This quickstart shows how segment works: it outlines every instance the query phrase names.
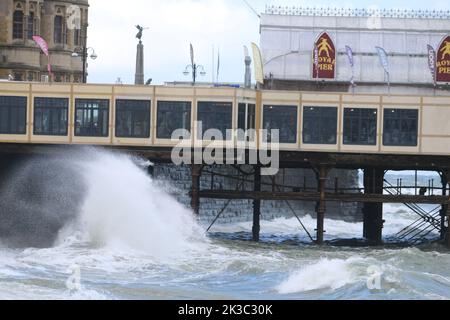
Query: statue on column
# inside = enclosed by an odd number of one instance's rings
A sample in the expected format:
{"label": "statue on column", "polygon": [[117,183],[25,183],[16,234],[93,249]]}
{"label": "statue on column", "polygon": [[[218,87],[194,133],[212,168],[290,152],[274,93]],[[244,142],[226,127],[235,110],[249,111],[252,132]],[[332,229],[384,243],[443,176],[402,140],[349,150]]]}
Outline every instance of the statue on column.
{"label": "statue on column", "polygon": [[143,31],[149,28],[145,28],[139,25],[136,25],[136,27],[139,31],[136,36],[136,37],[139,41],[141,43],[142,41],[141,40],[143,35]]}

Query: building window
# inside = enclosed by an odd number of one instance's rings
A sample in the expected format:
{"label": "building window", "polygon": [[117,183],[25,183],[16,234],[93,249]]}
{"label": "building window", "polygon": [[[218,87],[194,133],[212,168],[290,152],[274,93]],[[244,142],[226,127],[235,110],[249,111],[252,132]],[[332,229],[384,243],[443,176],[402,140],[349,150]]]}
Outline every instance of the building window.
{"label": "building window", "polygon": [[232,119],[232,103],[224,102],[198,102],[198,123],[199,121],[198,136],[204,136],[205,132],[210,129],[215,129],[220,131],[223,138],[227,140],[231,139]]}
{"label": "building window", "polygon": [[91,99],[75,99],[75,110],[76,114],[75,123],[75,136],[109,137],[109,100]]}
{"label": "building window", "polygon": [[0,96],[0,134],[26,134],[26,121],[27,99],[26,97],[8,96]]}
{"label": "building window", "polygon": [[384,146],[409,146],[413,147],[418,145],[418,110],[414,109],[384,109],[384,116],[383,141]]}
{"label": "building window", "polygon": [[303,116],[303,143],[308,144],[337,144],[337,107],[310,107],[305,106]]}
{"label": "building window", "polygon": [[68,130],[68,108],[69,100],[65,98],[34,98],[34,135],[67,136]]}
{"label": "building window", "polygon": [[[157,108],[157,139],[171,139],[174,132],[179,129],[184,129],[190,132],[191,126],[191,102],[177,101],[158,101]],[[185,136],[184,138],[189,138],[189,136]]]}
{"label": "building window", "polygon": [[272,135],[271,130],[279,130],[279,143],[288,143],[292,144],[297,142],[297,106],[282,106],[264,105],[263,125],[263,129],[267,130],[267,134],[264,135],[263,140],[265,142],[277,142],[272,140]]}
{"label": "building window", "polygon": [[63,17],[58,15],[54,17],[54,43],[57,44],[63,44]]}
{"label": "building window", "polygon": [[150,115],[151,101],[145,100],[116,100],[116,137],[133,138],[150,138]]}
{"label": "building window", "polygon": [[35,21],[34,12],[30,12],[29,17],[28,15],[28,20],[27,29],[28,27],[27,34],[28,32],[27,37],[28,39],[32,39],[32,38],[35,34]]}
{"label": "building window", "polygon": [[24,73],[19,71],[14,71],[13,74],[14,81],[24,81]]}
{"label": "building window", "polygon": [[81,46],[81,29],[75,29],[74,32],[74,46]]}
{"label": "building window", "polygon": [[23,39],[24,37],[24,15],[22,11],[18,10],[16,10],[13,15],[13,39]]}
{"label": "building window", "polygon": [[377,109],[353,108],[345,108],[344,111],[344,139],[343,143],[346,145],[376,145],[377,133],[377,116],[378,114]]}

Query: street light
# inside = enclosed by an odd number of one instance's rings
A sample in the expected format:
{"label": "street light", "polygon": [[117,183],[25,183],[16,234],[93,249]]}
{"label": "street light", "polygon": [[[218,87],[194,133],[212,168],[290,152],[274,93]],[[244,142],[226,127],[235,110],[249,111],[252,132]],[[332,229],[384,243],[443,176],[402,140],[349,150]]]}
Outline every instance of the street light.
{"label": "street light", "polygon": [[190,72],[192,73],[193,83],[191,84],[195,85],[198,73],[202,76],[205,76],[206,74],[205,68],[201,65],[197,65],[194,60],[194,50],[192,44],[190,44],[190,46],[191,64],[186,66],[185,70],[183,72],[184,76],[188,76]]}
{"label": "street light", "polygon": [[[77,47],[72,54],[72,57],[78,57],[81,55],[83,67],[83,83],[87,83],[87,61],[88,57],[89,57],[93,60],[97,60],[98,56],[95,52],[95,50],[91,47]],[[89,54],[91,51],[90,56]]]}

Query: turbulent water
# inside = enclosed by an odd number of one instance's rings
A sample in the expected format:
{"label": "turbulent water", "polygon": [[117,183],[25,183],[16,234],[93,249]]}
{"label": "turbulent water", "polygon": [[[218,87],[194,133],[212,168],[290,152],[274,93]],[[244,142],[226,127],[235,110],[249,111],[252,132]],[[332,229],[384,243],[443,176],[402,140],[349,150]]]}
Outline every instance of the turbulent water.
{"label": "turbulent water", "polygon": [[[15,201],[15,206],[2,207],[1,218],[11,229],[0,239],[0,299],[450,299],[450,253],[435,243],[416,248],[387,247],[371,249],[365,248],[317,247],[304,244],[308,239],[296,219],[282,218],[262,223],[262,243],[256,244],[249,241],[251,224],[216,225],[211,236],[204,235],[205,226],[198,225],[189,211],[164,192],[159,183],[152,182],[134,158],[93,150],[85,150],[82,156],[74,155],[52,162],[70,170],[61,175],[44,166],[40,172],[46,177],[44,185],[33,192],[42,196],[28,197],[26,192],[17,192],[27,180],[23,169],[21,174],[13,175],[1,192],[2,203]],[[393,235],[414,220],[415,216],[400,206],[387,206],[385,236]],[[360,237],[362,231],[362,224],[326,220],[327,239]],[[303,222],[310,231],[314,230],[315,220],[305,216]],[[39,235],[39,228],[32,228],[31,218],[39,226],[53,226],[45,228],[45,235]],[[26,218],[12,218],[11,211]],[[51,240],[51,246],[44,245]]]}

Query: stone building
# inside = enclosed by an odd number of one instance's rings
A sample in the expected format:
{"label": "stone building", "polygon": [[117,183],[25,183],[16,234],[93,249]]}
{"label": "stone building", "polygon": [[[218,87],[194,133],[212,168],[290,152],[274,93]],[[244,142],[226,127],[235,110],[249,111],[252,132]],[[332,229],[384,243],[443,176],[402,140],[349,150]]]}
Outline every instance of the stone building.
{"label": "stone building", "polygon": [[86,38],[88,22],[88,0],[0,0],[0,79],[8,79],[16,81],[45,81],[48,75],[47,66],[49,61],[32,39],[32,35],[40,35],[47,41],[49,48],[51,65],[54,76],[53,81],[60,82],[82,82],[83,76],[83,66],[81,56],[73,57],[74,52],[81,52],[86,43]]}

